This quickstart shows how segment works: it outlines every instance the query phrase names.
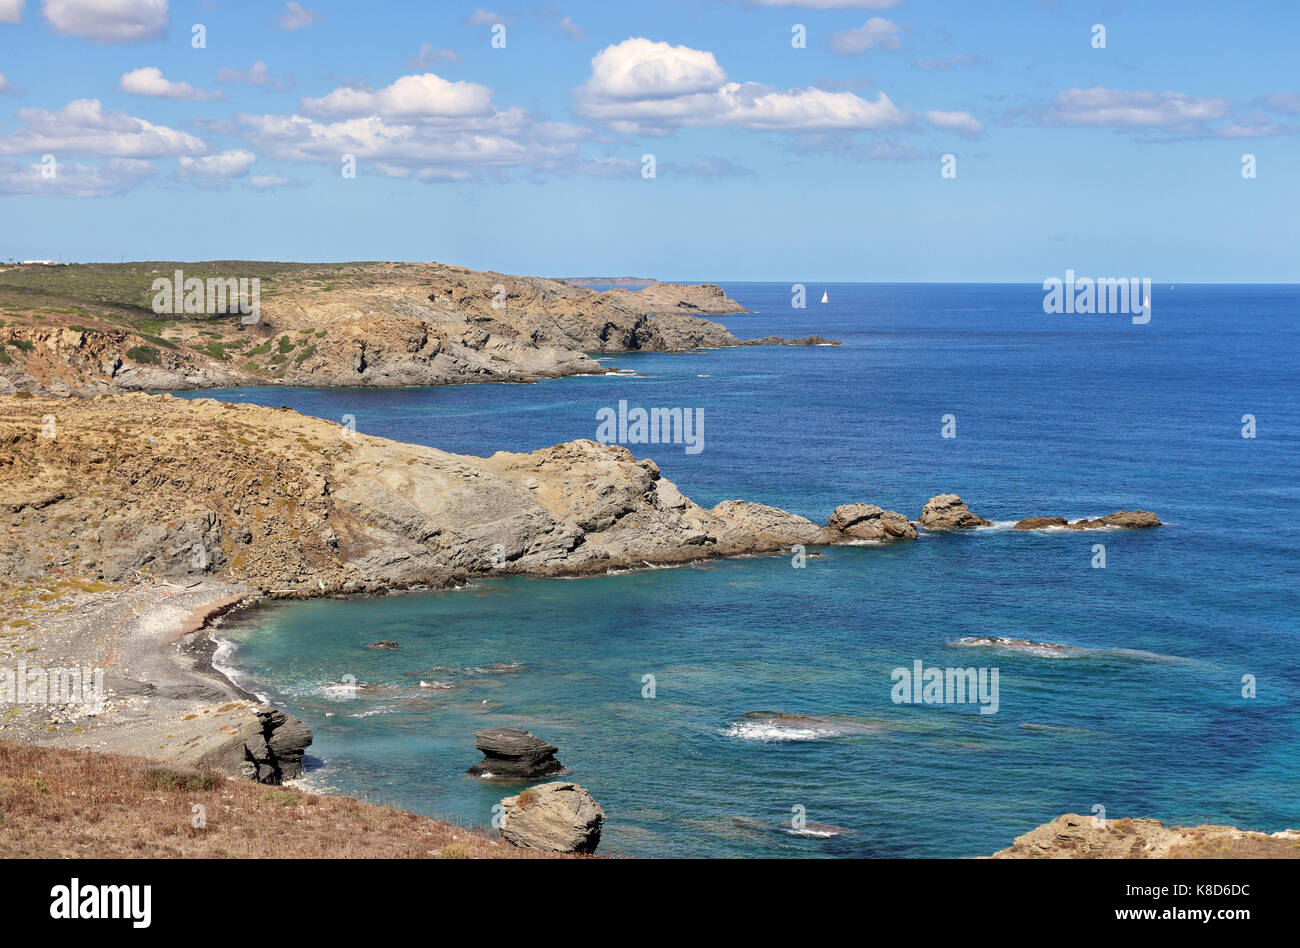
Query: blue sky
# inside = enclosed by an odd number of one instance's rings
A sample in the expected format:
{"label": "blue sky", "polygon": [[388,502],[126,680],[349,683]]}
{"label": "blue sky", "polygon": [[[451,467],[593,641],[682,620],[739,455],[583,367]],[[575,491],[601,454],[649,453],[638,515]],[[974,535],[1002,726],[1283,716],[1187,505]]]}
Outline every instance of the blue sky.
{"label": "blue sky", "polygon": [[[169,0],[0,0],[0,258],[124,259],[437,260],[483,269],[558,276],[633,275],[682,280],[865,281],[1040,281],[1054,275],[1148,276],[1168,282],[1300,282],[1300,239],[1300,2],[1144,2],[864,0],[692,0],[688,2],[368,3],[316,0],[300,3]],[[1255,155],[1256,178],[1242,177],[1242,155]],[[943,155],[955,155],[956,178],[941,176]],[[341,174],[345,154],[355,156],[356,177]],[[1105,26],[1105,48],[1094,47],[1094,24]],[[655,156],[655,177],[643,177],[644,155]],[[193,25],[204,26],[205,47],[193,47]],[[794,26],[804,26],[806,47],[792,45]]]}

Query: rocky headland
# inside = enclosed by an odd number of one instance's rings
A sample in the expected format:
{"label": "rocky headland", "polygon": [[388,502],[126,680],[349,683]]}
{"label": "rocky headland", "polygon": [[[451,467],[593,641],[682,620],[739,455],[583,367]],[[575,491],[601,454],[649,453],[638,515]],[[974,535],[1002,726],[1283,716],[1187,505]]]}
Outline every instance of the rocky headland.
{"label": "rocky headland", "polygon": [[[436,263],[289,264],[219,261],[193,264],[155,263],[12,267],[0,274],[0,392],[84,396],[124,391],[160,391],[245,385],[396,386],[523,381],[608,371],[590,353],[669,352],[748,345],[838,345],[824,338],[742,340],[700,315],[748,312],[716,285],[657,284],[635,292],[624,289],[601,291],[552,279],[478,271]],[[216,312],[156,312],[154,280],[176,280],[177,271],[188,280],[258,279],[260,301],[255,319],[246,320],[227,298]]]}

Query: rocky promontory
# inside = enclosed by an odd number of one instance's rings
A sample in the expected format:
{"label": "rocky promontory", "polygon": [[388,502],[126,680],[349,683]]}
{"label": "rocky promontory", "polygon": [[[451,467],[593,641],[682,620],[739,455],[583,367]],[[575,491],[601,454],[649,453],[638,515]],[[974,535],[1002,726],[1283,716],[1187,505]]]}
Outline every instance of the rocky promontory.
{"label": "rocky promontory", "polygon": [[130,393],[92,400],[0,398],[0,569],[17,578],[63,572],[109,582],[135,581],[142,575],[177,581],[219,576],[277,596],[376,591],[419,584],[450,585],[484,574],[575,575],[836,542],[844,537],[797,515],[750,501],[727,501],[707,509],[685,497],[651,460],[637,460],[626,448],[581,440],[523,454],[502,452],[480,459],[360,434],[340,425],[284,409]]}
{"label": "rocky promontory", "polygon": [[[577,575],[857,541],[913,539],[917,529],[902,515],[864,502],[838,506],[825,527],[799,515],[753,501],[729,500],[706,509],[690,500],[648,459],[638,460],[624,447],[580,439],[527,453],[499,452],[483,459],[356,433],[348,427],[281,408],[136,393],[95,399],[0,398],[0,570],[19,580],[53,573],[112,583],[137,581],[143,576],[174,581],[218,578],[264,594],[303,596],[380,591],[417,585],[455,585],[475,576],[496,574]],[[930,532],[988,525],[954,494],[932,497],[918,523]],[[1124,519],[1103,518],[1107,525],[1142,524],[1155,515]]]}
{"label": "rocky promontory", "polygon": [[[0,275],[0,306],[6,313],[0,332],[0,394],[19,392],[72,396],[249,385],[395,386],[518,381],[607,372],[589,353],[669,352],[748,345],[826,345],[833,340],[739,339],[722,326],[698,316],[746,311],[715,285],[657,284],[639,292],[617,289],[602,292],[562,281],[430,263],[293,264],[228,261],[186,264],[146,263],[9,268]],[[224,296],[212,304],[204,292],[180,313],[171,302],[162,313],[155,306],[154,281],[175,281],[178,275],[206,286],[228,280],[260,281],[257,315],[242,316]]]}

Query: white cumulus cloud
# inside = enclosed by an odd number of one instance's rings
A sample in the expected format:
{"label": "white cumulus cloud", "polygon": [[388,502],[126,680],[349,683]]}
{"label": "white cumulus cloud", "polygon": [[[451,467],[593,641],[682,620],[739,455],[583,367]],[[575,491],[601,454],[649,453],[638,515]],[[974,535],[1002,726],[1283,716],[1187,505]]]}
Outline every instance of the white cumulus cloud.
{"label": "white cumulus cloud", "polygon": [[231,150],[201,157],[182,156],[177,160],[176,177],[182,180],[219,181],[246,175],[257,157],[251,152],[244,150]]}
{"label": "white cumulus cloud", "polygon": [[167,0],[43,0],[43,12],[46,19],[57,32],[78,36],[103,43],[128,43],[148,41],[161,37],[169,21]]}
{"label": "white cumulus cloud", "polygon": [[604,48],[592,59],[592,74],[584,89],[593,97],[612,99],[662,99],[715,90],[727,80],[713,53],[638,37]]}
{"label": "white cumulus cloud", "polygon": [[23,124],[12,134],[0,135],[0,154],[66,154],[92,156],[134,158],[203,154],[209,149],[200,138],[163,126],[159,126],[121,111],[105,112],[99,99],[73,100],[57,112],[36,108],[18,110],[17,116]]}
{"label": "white cumulus cloud", "polygon": [[0,0],[0,23],[5,23],[16,24],[21,22],[22,13],[24,6],[24,0]]}
{"label": "white cumulus cloud", "polygon": [[878,129],[906,122],[907,118],[882,91],[873,101],[849,92],[815,88],[779,90],[754,82],[729,82],[712,53],[635,37],[602,50],[592,61],[592,76],[577,92],[576,108],[581,115],[607,123],[618,132],[663,133],[673,127],[733,126],[751,129],[801,131],[842,129],[851,130]]}
{"label": "white cumulus cloud", "polygon": [[123,193],[157,172],[150,162],[136,159],[111,159],[98,166],[61,162],[56,164],[54,177],[47,176],[41,163],[25,165],[15,162],[0,160],[0,193],[29,196],[104,197]]}
{"label": "white cumulus cloud", "polygon": [[122,75],[119,85],[121,91],[137,95],[198,101],[212,100],[224,98],[221,92],[199,89],[187,82],[173,82],[165,78],[160,69],[153,67],[144,67],[129,72]]}
{"label": "white cumulus cloud", "polygon": [[409,119],[478,116],[490,114],[492,91],[486,87],[469,81],[450,81],[431,73],[401,77],[389,86],[376,91],[353,87],[340,87],[322,98],[304,98],[300,108],[309,115],[328,118],[356,117],[370,115]]}

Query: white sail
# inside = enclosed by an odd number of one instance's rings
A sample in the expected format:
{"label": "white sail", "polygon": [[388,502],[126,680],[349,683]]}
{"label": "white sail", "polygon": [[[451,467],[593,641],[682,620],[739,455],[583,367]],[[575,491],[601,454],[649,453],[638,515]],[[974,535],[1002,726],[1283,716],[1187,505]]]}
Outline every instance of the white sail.
{"label": "white sail", "polygon": [[825,290],[820,302],[827,303],[828,301],[828,294]]}

